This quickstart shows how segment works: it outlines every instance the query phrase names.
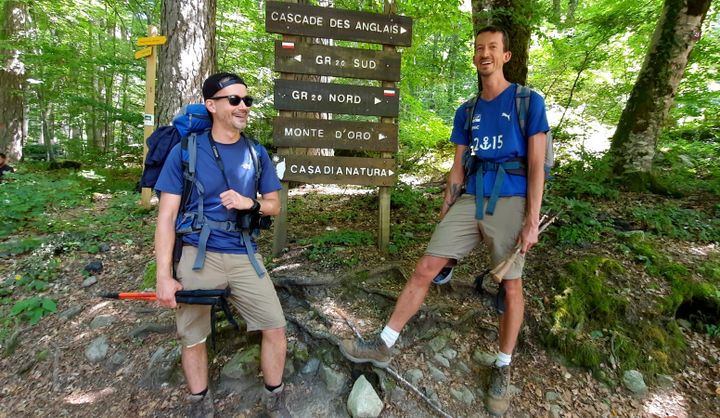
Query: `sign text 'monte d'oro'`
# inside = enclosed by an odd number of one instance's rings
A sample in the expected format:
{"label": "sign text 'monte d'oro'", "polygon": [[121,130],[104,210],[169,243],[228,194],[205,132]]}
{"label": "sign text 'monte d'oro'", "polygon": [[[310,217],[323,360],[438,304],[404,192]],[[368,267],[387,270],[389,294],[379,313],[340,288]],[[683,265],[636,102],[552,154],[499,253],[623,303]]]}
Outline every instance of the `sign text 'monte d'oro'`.
{"label": "sign text 'monte d'oro'", "polygon": [[284,2],[268,1],[266,5],[266,31],[270,33],[276,33],[375,43],[390,45],[410,46],[412,38],[412,19],[404,16],[378,14]]}
{"label": "sign text 'monte d'oro'", "polygon": [[391,117],[396,117],[399,112],[399,90],[394,88],[387,88],[314,82],[276,79],[274,87],[274,104],[276,109],[280,110],[335,113]]}
{"label": "sign text 'monte d'oro'", "polygon": [[278,147],[330,148],[362,151],[397,152],[398,146],[398,128],[397,124],[314,119],[277,117],[273,121],[273,144]]}
{"label": "sign text 'monte d'oro'", "polygon": [[328,75],[332,76],[390,81],[400,81],[400,54],[394,51],[386,51],[339,47],[283,41],[277,40],[275,44],[275,70],[280,72],[306,74]]}
{"label": "sign text 'monte d'oro'", "polygon": [[343,184],[381,186],[393,186],[396,180],[396,163],[394,159],[355,158],[351,157],[326,157],[312,156],[280,155],[275,157],[276,161],[276,169],[279,179],[283,181],[295,181],[313,184]]}

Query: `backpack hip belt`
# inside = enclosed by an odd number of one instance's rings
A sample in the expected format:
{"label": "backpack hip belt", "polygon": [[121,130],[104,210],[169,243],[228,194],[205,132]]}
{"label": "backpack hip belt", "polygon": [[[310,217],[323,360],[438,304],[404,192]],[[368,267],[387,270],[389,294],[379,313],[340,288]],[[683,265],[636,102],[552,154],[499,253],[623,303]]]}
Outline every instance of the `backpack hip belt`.
{"label": "backpack hip belt", "polygon": [[[476,187],[476,211],[475,218],[482,220],[485,213],[493,215],[499,195],[506,173],[512,174],[523,175],[526,173],[525,164],[522,160],[518,159],[499,163],[479,160],[475,165],[476,171],[475,185]],[[483,211],[485,192],[484,191],[484,173],[493,171],[497,172],[487,207]]]}

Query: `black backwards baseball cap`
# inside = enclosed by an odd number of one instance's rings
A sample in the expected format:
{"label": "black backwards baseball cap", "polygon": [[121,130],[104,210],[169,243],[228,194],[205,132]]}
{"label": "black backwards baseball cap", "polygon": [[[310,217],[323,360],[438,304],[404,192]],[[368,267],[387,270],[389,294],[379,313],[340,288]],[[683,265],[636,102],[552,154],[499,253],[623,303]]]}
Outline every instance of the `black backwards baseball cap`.
{"label": "black backwards baseball cap", "polygon": [[237,84],[241,84],[247,87],[247,85],[241,77],[233,73],[221,72],[222,73],[217,73],[210,76],[204,81],[202,91],[204,100],[206,100],[213,97],[220,90],[231,85]]}

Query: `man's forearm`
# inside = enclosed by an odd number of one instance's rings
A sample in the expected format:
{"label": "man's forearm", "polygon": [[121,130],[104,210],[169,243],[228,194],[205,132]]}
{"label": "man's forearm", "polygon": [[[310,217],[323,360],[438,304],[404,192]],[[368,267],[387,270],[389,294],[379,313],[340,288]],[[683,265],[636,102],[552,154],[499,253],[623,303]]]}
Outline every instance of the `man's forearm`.
{"label": "man's forearm", "polygon": [[527,196],[526,203],[527,207],[526,212],[526,222],[535,225],[539,225],[539,221],[544,189],[545,172],[544,169],[546,136],[543,132],[530,138],[528,161],[528,175]]}
{"label": "man's forearm", "polygon": [[156,265],[158,277],[163,277],[172,276],[173,251],[175,240],[175,227],[170,223],[159,219],[156,227],[155,236],[155,245]]}

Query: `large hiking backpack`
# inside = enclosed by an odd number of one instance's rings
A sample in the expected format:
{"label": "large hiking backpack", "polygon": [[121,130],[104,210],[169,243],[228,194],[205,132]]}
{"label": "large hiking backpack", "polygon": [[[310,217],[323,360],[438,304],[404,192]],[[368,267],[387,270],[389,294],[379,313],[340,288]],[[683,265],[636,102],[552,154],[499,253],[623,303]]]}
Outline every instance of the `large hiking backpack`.
{"label": "large hiking backpack", "polygon": [[[467,183],[469,175],[479,171],[477,183],[480,189],[476,191],[477,200],[476,219],[482,219],[484,213],[493,214],[505,173],[527,176],[527,157],[519,158],[500,163],[485,161],[476,158],[472,147],[468,146],[463,156],[463,163],[465,174],[465,179]],[[527,142],[528,138],[526,125],[532,91],[528,86],[517,85],[515,101],[520,130]],[[466,114],[466,119],[464,127],[465,134],[471,144],[472,134],[471,129],[472,119],[479,96],[477,95],[462,104]],[[482,173],[486,171],[498,171],[492,193],[485,211],[483,209],[484,197]],[[546,137],[546,146],[544,168],[546,180],[551,177],[551,170],[554,164],[554,154],[552,133],[548,131]]]}

